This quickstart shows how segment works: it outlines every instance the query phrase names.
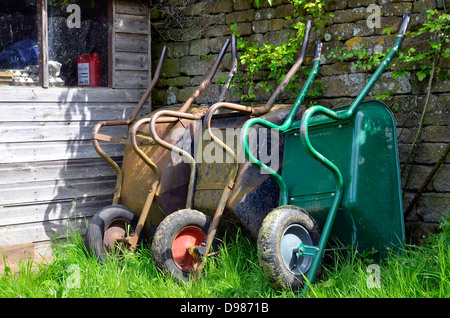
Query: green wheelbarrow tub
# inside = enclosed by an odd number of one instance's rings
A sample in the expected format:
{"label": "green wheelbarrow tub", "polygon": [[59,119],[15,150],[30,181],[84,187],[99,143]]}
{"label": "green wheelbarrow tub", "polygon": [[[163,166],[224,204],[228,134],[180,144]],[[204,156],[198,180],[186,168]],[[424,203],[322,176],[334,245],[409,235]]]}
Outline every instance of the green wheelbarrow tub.
{"label": "green wheelbarrow tub", "polygon": [[[374,257],[385,258],[389,249],[397,249],[404,245],[405,240],[397,143],[395,120],[389,108],[382,103],[374,101],[362,103],[355,114],[348,120],[336,121],[322,115],[316,115],[311,120],[309,136],[313,147],[336,165],[342,173],[344,184],[344,194],[330,236],[330,242],[334,241],[344,245],[351,245],[359,252],[378,252]],[[282,169],[282,176],[287,186],[289,197],[289,204],[303,208],[312,216],[322,229],[336,192],[336,184],[331,172],[308,154],[301,143],[299,130],[300,122],[296,122],[286,133]],[[344,107],[335,111],[344,111],[349,107]]]}

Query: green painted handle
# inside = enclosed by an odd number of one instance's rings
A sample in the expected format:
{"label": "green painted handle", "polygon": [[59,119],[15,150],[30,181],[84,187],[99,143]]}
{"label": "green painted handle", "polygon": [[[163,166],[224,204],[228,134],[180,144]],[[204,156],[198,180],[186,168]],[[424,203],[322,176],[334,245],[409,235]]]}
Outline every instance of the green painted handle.
{"label": "green painted handle", "polygon": [[[308,273],[308,279],[311,284],[315,278],[319,265],[334,222],[334,220],[343,196],[343,180],[342,175],[337,166],[317,151],[311,144],[308,133],[308,128],[310,120],[315,113],[320,113],[334,120],[344,120],[353,116],[357,108],[370,91],[373,86],[397,53],[403,41],[403,36],[398,36],[393,47],[383,60],[380,65],[374,73],[350,106],[346,111],[336,112],[325,107],[321,106],[314,106],[308,109],[303,116],[300,127],[300,137],[306,152],[332,172],[335,179],[336,187],[336,191],[333,202],[324,225],[321,237],[318,244],[319,251],[318,255],[314,258]],[[409,22],[409,15],[404,17],[404,21]],[[400,30],[404,34],[407,24]]]}

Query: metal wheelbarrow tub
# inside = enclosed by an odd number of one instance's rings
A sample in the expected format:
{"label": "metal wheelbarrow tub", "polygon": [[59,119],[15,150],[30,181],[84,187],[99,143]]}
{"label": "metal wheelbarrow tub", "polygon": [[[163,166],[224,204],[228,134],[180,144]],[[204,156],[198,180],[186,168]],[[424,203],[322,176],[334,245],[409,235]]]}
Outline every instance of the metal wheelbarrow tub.
{"label": "metal wheelbarrow tub", "polygon": [[[265,215],[278,204],[278,186],[269,176],[260,174],[258,170],[248,162],[239,163],[235,181],[229,197],[225,202],[223,198],[224,189],[228,186],[229,173],[236,166],[236,162],[204,162],[204,158],[195,164],[195,176],[193,181],[191,175],[192,170],[186,162],[174,162],[172,156],[174,152],[165,150],[160,157],[154,156],[155,162],[161,170],[161,188],[154,200],[147,218],[150,229],[156,228],[152,243],[153,260],[159,268],[171,274],[175,279],[186,280],[198,275],[210,251],[214,251],[216,230],[219,237],[226,232],[232,236],[238,226],[255,239]],[[244,113],[219,113],[212,118],[211,123],[215,129],[215,134],[221,131],[239,129],[249,116]],[[274,105],[269,112],[261,117],[269,121],[278,123],[284,120],[291,108],[286,105]],[[192,142],[193,158],[195,153],[208,153],[212,146],[218,149],[211,140],[201,140],[203,134],[195,133]],[[187,131],[202,132],[202,120],[189,120],[182,123]],[[189,244],[193,249],[189,252],[173,246]],[[223,217],[217,218],[218,206],[223,213]],[[208,237],[212,230],[211,239],[208,246]],[[217,226],[211,227],[215,219]],[[235,150],[239,143],[235,142]],[[188,243],[182,241],[187,239]]]}
{"label": "metal wheelbarrow tub", "polygon": [[[143,138],[144,134],[148,134],[148,125],[142,125],[140,130],[141,134],[138,140],[140,149],[150,158],[160,171],[169,173],[160,173],[160,187],[150,207],[150,210],[146,219],[145,233],[145,237],[151,237],[159,224],[167,215],[177,210],[185,207],[186,203],[187,186],[190,173],[189,164],[185,162],[174,162],[172,159],[173,153],[160,146],[149,136],[147,140]],[[158,178],[147,163],[138,156],[135,149],[130,145],[125,148],[123,160],[123,188],[120,203],[138,213],[143,210],[149,191]],[[161,138],[175,144],[177,140],[172,140],[171,136],[176,136],[176,131],[182,129],[193,136],[197,127],[194,121],[180,118],[179,121],[172,123],[158,123],[156,127]],[[208,109],[205,105],[201,107],[192,107],[188,110],[187,114],[203,114]],[[162,110],[158,110],[144,117],[149,119]],[[164,110],[178,111],[177,107],[164,107]]]}
{"label": "metal wheelbarrow tub", "polygon": [[[331,240],[336,240],[343,245],[352,246],[359,252],[378,252],[373,256],[385,258],[389,249],[397,249],[404,245],[405,239],[401,190],[395,120],[388,106],[376,101],[361,103],[353,117],[346,120],[336,121],[322,115],[311,117],[309,135],[311,143],[316,150],[338,167],[342,174],[344,185],[343,195],[330,236]],[[317,223],[320,229],[323,228],[336,193],[336,184],[332,173],[306,152],[301,142],[299,130],[300,122],[295,122],[286,134],[285,139],[282,175],[289,193],[289,204],[305,209]],[[346,111],[348,107],[336,109],[336,112]]]}

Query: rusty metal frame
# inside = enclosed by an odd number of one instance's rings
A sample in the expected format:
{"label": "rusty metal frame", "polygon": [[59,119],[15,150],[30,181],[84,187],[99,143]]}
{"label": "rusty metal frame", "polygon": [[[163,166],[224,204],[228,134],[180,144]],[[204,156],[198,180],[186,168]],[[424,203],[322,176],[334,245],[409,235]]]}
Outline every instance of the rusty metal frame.
{"label": "rusty metal frame", "polygon": [[98,133],[101,128],[107,126],[121,126],[125,125],[129,127],[134,121],[145,103],[150,96],[159,78],[167,50],[167,46],[164,46],[153,78],[129,118],[124,120],[101,121],[93,128],[93,144],[96,151],[114,170],[117,176],[113,199],[113,204],[118,204],[121,193],[123,174],[122,170],[118,164],[100,147],[98,140],[123,144],[130,144],[127,139],[110,136]]}
{"label": "rusty metal frame", "polygon": [[[208,232],[206,243],[206,253],[208,254],[227,203],[233,189],[238,170],[238,164],[235,152],[213,134],[211,127],[211,120],[215,112],[221,108],[225,108],[247,114],[253,116],[260,116],[270,111],[274,102],[283,91],[292,78],[297,72],[299,68],[302,64],[306,56],[306,52],[309,41],[311,29],[311,21],[308,19],[302,45],[302,49],[301,53],[294,64],[278,87],[264,106],[256,108],[229,103],[218,103],[212,106],[205,115],[204,122],[211,139],[224,149],[229,156],[233,157],[233,167],[231,168],[227,178],[226,185],[224,188],[217,207]],[[198,275],[205,263],[205,258],[202,258],[197,267],[196,274]]]}
{"label": "rusty metal frame", "polygon": [[[164,46],[153,78],[129,118],[124,120],[102,121],[95,126],[93,130],[93,144],[96,151],[114,170],[117,176],[112,204],[118,204],[120,199],[122,189],[123,173],[121,168],[100,146],[99,141],[112,142],[122,144],[131,144],[130,139],[115,137],[99,133],[101,128],[107,126],[120,126],[127,125],[129,131],[131,126],[155,87],[160,75],[167,50],[167,46]],[[227,39],[224,44],[209,74],[201,83],[186,102],[182,106],[179,111],[182,112],[186,112],[204,89],[207,87],[216,73],[230,43],[230,39]],[[168,121],[175,121],[178,119],[172,118]],[[148,164],[146,160],[144,161]]]}
{"label": "rusty metal frame", "polygon": [[[196,275],[198,275],[203,267],[207,256],[210,249],[227,202],[233,189],[238,170],[237,158],[235,152],[212,133],[211,126],[211,119],[217,110],[224,108],[244,113],[249,115],[258,116],[265,114],[272,108],[274,102],[283,91],[292,78],[296,73],[305,59],[311,30],[311,21],[307,21],[307,25],[303,42],[301,53],[298,58],[276,90],[266,104],[260,107],[251,107],[222,101],[225,95],[225,90],[228,89],[232,77],[236,71],[237,67],[237,58],[233,54],[233,61],[235,61],[226,84],[219,98],[219,102],[209,108],[204,117],[203,121],[212,140],[221,146],[233,159],[234,164],[228,175],[227,180],[207,234],[206,245],[206,254],[200,261],[196,269]],[[201,120],[203,116],[171,111],[160,111],[150,119],[142,119],[133,127],[133,131],[143,124],[149,123],[150,132],[154,140],[160,145],[169,150],[177,153],[187,159],[191,167],[191,171],[187,199],[186,208],[192,207],[196,180],[196,172],[195,159],[187,152],[161,139],[157,134],[155,127],[159,117],[164,116],[170,116],[176,119],[181,118],[196,120]],[[141,150],[139,154],[147,164],[151,165],[152,169],[158,169],[151,161]],[[159,186],[159,172],[157,172],[158,184]]]}
{"label": "rusty metal frame", "polygon": [[[167,149],[171,149],[172,145],[164,141],[157,136],[155,128],[156,123],[166,122],[166,118],[162,118],[158,121],[161,116],[176,116],[180,118],[191,119],[193,120],[202,118],[200,116],[188,113],[165,110],[156,113],[150,118],[143,118],[137,121],[131,128],[129,132],[131,144],[134,150],[138,155],[151,169],[155,176],[156,180],[152,185],[147,196],[136,227],[133,233],[132,233],[123,240],[128,244],[130,250],[133,251],[136,249],[138,240],[142,231],[155,196],[159,192],[160,184],[160,173],[158,167],[154,163],[139,147],[137,140],[139,128],[142,126],[150,123],[150,133],[156,142]],[[192,168],[194,169],[191,173],[195,173],[195,164],[196,163],[190,163]]]}
{"label": "rusty metal frame", "polygon": [[[181,118],[193,120],[200,120],[201,116],[193,114],[187,113],[187,111],[200,94],[212,80],[223,58],[230,43],[228,38],[224,44],[220,53],[207,77],[202,82],[181,108],[177,111],[162,110],[157,112],[151,117],[143,118],[135,122],[131,127],[129,131],[129,142],[140,158],[150,167],[156,178],[156,182],[153,182],[146,199],[135,230],[132,234],[123,240],[129,245],[129,250],[135,250],[137,245],[138,239],[142,231],[156,193],[159,193],[160,185],[160,173],[156,165],[147,154],[140,149],[137,138],[142,136],[139,135],[140,128],[144,125],[149,124],[149,131],[154,141],[165,148],[171,150],[176,148],[158,137],[155,127],[157,123],[175,123]],[[221,98],[225,98],[224,97],[236,72],[237,66],[236,39],[234,34],[232,37],[232,51],[233,65],[221,94]],[[189,208],[192,204],[194,185],[189,186],[191,200],[188,200],[187,205]],[[190,162],[192,171],[191,174],[195,177],[195,162]],[[120,192],[116,200],[119,200]],[[170,125],[167,129],[171,129]]]}
{"label": "rusty metal frame", "polygon": [[237,55],[237,41],[236,36],[234,33],[231,38],[231,51],[232,57],[231,55],[232,65],[231,70],[223,87],[221,93],[219,97],[218,102],[222,102],[225,98],[225,96],[237,71],[238,64]]}

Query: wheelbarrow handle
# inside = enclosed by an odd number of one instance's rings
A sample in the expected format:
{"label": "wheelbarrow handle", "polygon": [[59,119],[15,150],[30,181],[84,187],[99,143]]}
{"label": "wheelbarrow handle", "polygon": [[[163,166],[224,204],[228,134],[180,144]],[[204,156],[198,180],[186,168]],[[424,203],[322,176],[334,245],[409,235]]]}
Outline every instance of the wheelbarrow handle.
{"label": "wheelbarrow handle", "polygon": [[278,96],[283,92],[285,88],[291,80],[305,60],[307,47],[309,42],[312,27],[312,23],[309,19],[306,24],[306,28],[303,40],[302,49],[300,54],[296,61],[277,88],[265,105],[260,107],[254,108],[253,115],[258,116],[266,113],[270,110]]}
{"label": "wheelbarrow handle", "polygon": [[397,53],[403,41],[410,18],[409,14],[405,14],[398,33],[394,46],[385,57],[369,80],[346,111],[337,112],[322,106],[317,105],[310,108],[305,112],[302,118],[300,128],[300,135],[301,141],[306,152],[314,159],[330,171],[334,177],[336,186],[336,190],[332,204],[323,227],[322,234],[318,243],[319,253],[313,260],[307,276],[310,283],[312,283],[318,270],[319,265],[333,225],[340,204],[343,196],[343,185],[344,183],[342,175],[338,167],[330,160],[325,157],[314,148],[311,143],[308,132],[310,120],[314,114],[319,113],[337,121],[346,120],[353,116],[356,112],[356,110],[362,101],[366,96]]}
{"label": "wheelbarrow handle", "polygon": [[248,137],[252,126],[257,124],[270,129],[276,129],[279,131],[284,132],[291,127],[291,123],[303,101],[316,76],[318,72],[320,62],[317,60],[313,62],[313,67],[291,110],[282,125],[277,125],[262,118],[257,117],[247,120],[244,124],[240,136],[240,143],[241,147],[244,151],[245,158],[254,166],[261,170],[262,173],[267,174],[276,181],[280,189],[280,205],[284,205],[288,204],[288,190],[286,184],[280,175],[275,171],[260,161],[251,153],[249,145]]}
{"label": "wheelbarrow handle", "polygon": [[313,61],[320,61],[322,46],[322,42],[319,40],[317,40],[315,45],[315,49],[314,54]]}
{"label": "wheelbarrow handle", "polygon": [[225,95],[230,86],[233,79],[237,71],[238,64],[237,55],[237,45],[236,36],[234,33],[231,38],[231,51],[232,57],[231,55],[232,62],[232,66],[230,72],[219,97],[218,102],[223,102],[225,98]]}
{"label": "wheelbarrow handle", "polygon": [[94,148],[99,155],[113,168],[116,173],[117,177],[116,187],[114,193],[113,204],[118,204],[121,193],[123,172],[119,164],[112,159],[101,147],[98,141],[101,140],[109,142],[113,142],[123,144],[128,144],[128,139],[120,138],[102,134],[99,133],[100,129],[105,126],[118,126],[125,125],[130,126],[135,119],[155,87],[160,75],[163,64],[167,51],[167,47],[164,46],[154,75],[152,80],[128,119],[104,121],[97,123],[92,132],[93,136],[92,140]]}
{"label": "wheelbarrow handle", "polygon": [[399,28],[398,32],[397,37],[402,37],[402,39],[405,35],[408,25],[410,21],[410,14],[406,13],[403,15],[403,19]]}
{"label": "wheelbarrow handle", "polygon": [[[306,24],[306,28],[302,46],[301,52],[298,58],[276,90],[268,101],[264,106],[256,107],[250,107],[237,104],[228,103],[222,102],[222,98],[219,99],[219,102],[211,106],[205,116],[204,124],[208,127],[208,122],[210,122],[211,118],[216,111],[220,108],[225,108],[238,111],[249,114],[253,116],[259,116],[264,114],[268,112],[271,108],[274,102],[281,92],[283,92],[285,88],[289,82],[298,70],[302,64],[306,56],[306,52],[309,41],[312,23],[309,19]],[[237,69],[237,55],[232,57],[233,61],[233,68],[236,67]],[[236,38],[232,37],[232,48],[236,46],[233,42]],[[320,55],[320,48],[319,53]]]}

